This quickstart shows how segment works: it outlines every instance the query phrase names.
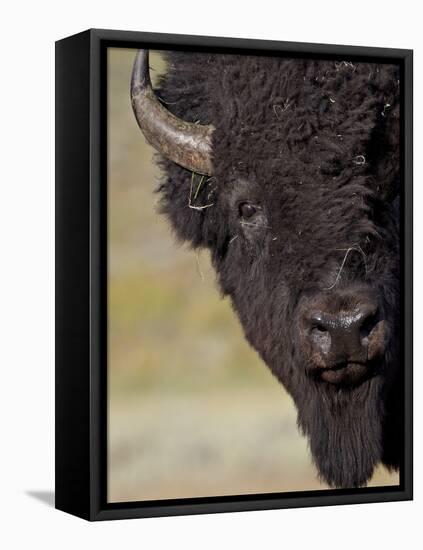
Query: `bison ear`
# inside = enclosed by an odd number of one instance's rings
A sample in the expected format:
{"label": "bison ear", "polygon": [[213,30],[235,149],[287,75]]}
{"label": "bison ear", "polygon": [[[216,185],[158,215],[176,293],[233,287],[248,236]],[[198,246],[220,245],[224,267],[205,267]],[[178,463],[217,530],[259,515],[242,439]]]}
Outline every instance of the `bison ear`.
{"label": "bison ear", "polygon": [[159,208],[160,213],[165,214],[169,220],[178,240],[186,242],[195,248],[202,247],[212,247],[217,237],[215,228],[219,226],[217,222],[218,209],[214,178],[186,170],[165,159],[161,159],[159,163],[167,176],[157,190],[160,195]]}

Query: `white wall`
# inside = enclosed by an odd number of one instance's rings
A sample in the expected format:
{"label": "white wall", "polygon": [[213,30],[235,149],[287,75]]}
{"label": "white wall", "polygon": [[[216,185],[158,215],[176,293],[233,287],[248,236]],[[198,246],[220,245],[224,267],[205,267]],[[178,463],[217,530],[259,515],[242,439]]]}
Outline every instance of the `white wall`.
{"label": "white wall", "polygon": [[[415,101],[416,153],[422,150],[421,122],[422,116],[422,31],[417,2],[411,0],[378,2],[358,0],[347,2],[321,0],[290,2],[261,0],[252,7],[240,2],[171,0],[152,2],[119,0],[56,2],[39,1],[3,4],[2,11],[0,82],[0,130],[1,134],[0,267],[0,347],[2,376],[0,386],[0,433],[2,438],[0,456],[0,544],[5,548],[89,548],[91,544],[98,548],[135,547],[152,548],[252,548],[295,547],[356,549],[378,546],[388,549],[403,547],[416,548],[421,537],[422,505],[422,401],[419,397],[422,380],[420,369],[421,353],[417,348],[415,358],[416,403],[415,408],[415,502],[400,503],[143,520],[89,524],[59,512],[28,495],[28,491],[51,491],[53,487],[53,404],[54,222],[53,165],[54,143],[54,40],[90,27],[302,41],[411,48],[415,49]],[[423,222],[418,210],[422,205],[421,175],[421,156],[416,154],[415,164],[416,244],[416,313],[423,307],[421,285],[422,254],[419,245],[423,236]],[[419,344],[422,324],[417,313],[415,334]]]}

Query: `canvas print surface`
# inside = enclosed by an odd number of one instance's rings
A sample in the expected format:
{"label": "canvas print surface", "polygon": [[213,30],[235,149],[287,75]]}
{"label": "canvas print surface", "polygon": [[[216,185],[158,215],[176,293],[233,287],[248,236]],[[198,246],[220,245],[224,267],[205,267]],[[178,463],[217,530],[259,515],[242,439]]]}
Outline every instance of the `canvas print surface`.
{"label": "canvas print surface", "polygon": [[108,360],[107,499],[112,503],[212,496],[256,494],[398,485],[403,451],[403,372],[400,360],[400,74],[397,65],[337,60],[109,48],[107,53],[108,257]]}

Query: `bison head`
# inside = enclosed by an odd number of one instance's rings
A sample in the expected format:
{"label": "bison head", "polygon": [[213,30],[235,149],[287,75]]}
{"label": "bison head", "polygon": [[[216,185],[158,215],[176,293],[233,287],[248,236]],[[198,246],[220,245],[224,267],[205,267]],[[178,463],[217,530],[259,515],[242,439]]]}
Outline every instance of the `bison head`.
{"label": "bison head", "polygon": [[379,462],[397,469],[402,449],[398,335],[399,301],[399,78],[394,65],[228,55],[168,53],[169,69],[156,94],[150,84],[147,50],[139,52],[135,61],[131,89],[134,112],[145,137],[161,154],[160,161],[166,176],[159,188],[162,211],[168,216],[179,238],[196,247],[209,248],[223,294],[229,295],[248,340],[297,403],[299,427],[308,438],[313,458],[321,477],[331,486],[344,488],[365,485]]}

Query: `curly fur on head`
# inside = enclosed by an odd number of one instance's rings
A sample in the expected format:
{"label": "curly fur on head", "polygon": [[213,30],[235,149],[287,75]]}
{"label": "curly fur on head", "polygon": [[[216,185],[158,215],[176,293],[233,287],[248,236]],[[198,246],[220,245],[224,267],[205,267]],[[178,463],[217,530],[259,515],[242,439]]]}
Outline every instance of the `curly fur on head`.
{"label": "curly fur on head", "polygon": [[[168,216],[178,237],[196,247],[209,248],[222,292],[230,296],[247,338],[294,399],[298,409],[298,425],[309,440],[311,453],[321,477],[333,487],[354,487],[366,484],[378,462],[397,469],[402,450],[399,353],[396,340],[399,305],[399,237],[398,233],[399,151],[399,71],[394,65],[211,54],[168,53],[169,70],[162,79],[158,95],[171,112],[188,121],[214,125],[213,146],[214,176],[203,180],[164,158],[159,159],[166,176],[159,188],[162,212]],[[299,311],[306,296],[324,295],[335,303],[342,291],[371,294],[390,330],[384,354],[372,376],[353,386],[333,385],[310,376],[310,359],[305,352],[299,329]],[[257,210],[251,220],[240,218],[240,204],[253,204]],[[345,250],[360,249],[365,271],[350,256],[346,262]]]}

